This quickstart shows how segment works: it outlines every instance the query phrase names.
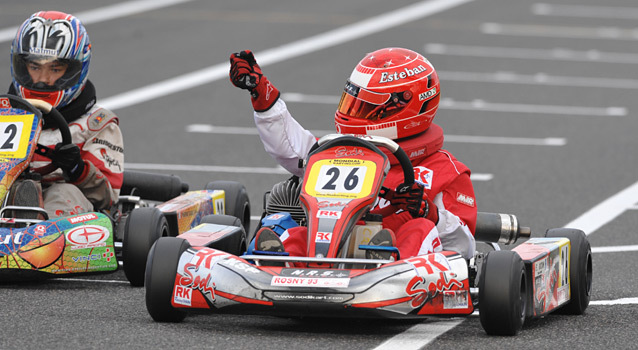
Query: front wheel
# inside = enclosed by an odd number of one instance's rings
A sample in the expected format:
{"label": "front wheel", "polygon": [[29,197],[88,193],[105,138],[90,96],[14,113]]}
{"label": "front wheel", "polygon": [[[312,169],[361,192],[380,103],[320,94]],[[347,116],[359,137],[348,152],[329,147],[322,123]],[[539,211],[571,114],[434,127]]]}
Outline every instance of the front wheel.
{"label": "front wheel", "polygon": [[479,313],[481,325],[488,335],[516,335],[521,329],[525,321],[527,304],[527,282],[524,262],[516,252],[510,251],[492,251],[487,254],[482,264],[479,285]]}
{"label": "front wheel", "polygon": [[163,214],[159,209],[151,207],[136,208],[129,214],[125,225],[122,243],[122,250],[123,268],[126,276],[132,286],[136,287],[140,287],[144,285],[144,276],[146,265],[147,256],[152,246],[156,240],[163,236],[169,236],[169,229],[167,221]]}
{"label": "front wheel", "polygon": [[145,299],[148,312],[153,319],[158,322],[180,322],[187,316],[184,311],[174,308],[171,303],[178,265],[181,254],[188,249],[190,245],[186,240],[176,237],[162,237],[155,243],[151,249],[146,266],[145,279]]}
{"label": "front wheel", "polygon": [[546,233],[546,237],[559,238],[568,238],[571,244],[569,260],[570,300],[567,304],[557,310],[557,313],[576,315],[580,315],[584,313],[589,304],[591,294],[592,280],[592,260],[591,247],[583,231],[577,229],[563,228],[550,229]]}

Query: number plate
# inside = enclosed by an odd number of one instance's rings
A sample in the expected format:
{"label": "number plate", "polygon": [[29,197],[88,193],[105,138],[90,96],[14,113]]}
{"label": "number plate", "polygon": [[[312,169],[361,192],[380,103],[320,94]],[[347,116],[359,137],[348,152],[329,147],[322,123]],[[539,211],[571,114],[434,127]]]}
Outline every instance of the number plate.
{"label": "number plate", "polygon": [[34,119],[34,114],[28,114],[26,115],[22,115],[2,116],[0,120],[0,157],[5,158],[25,158],[29,144],[29,139]]}
{"label": "number plate", "polygon": [[376,171],[376,163],[371,161],[356,159],[325,159],[314,162],[306,181],[305,189],[306,193],[315,197],[328,197],[347,198],[351,199],[358,198],[363,198],[370,195]]}

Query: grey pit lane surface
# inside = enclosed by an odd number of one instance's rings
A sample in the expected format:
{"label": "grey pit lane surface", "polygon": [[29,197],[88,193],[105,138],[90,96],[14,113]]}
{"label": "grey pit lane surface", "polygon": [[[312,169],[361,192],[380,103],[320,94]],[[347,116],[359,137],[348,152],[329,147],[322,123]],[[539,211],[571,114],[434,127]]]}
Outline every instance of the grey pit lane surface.
{"label": "grey pit lane surface", "polygon": [[[436,120],[449,134],[503,137],[566,138],[567,144],[561,147],[454,143],[444,145],[476,173],[493,173],[493,180],[474,183],[480,211],[513,213],[539,237],[547,228],[563,226],[602,201],[637,182],[638,151],[635,88],[596,86],[597,78],[637,80],[636,63],[615,63],[528,58],[480,57],[460,53],[424,52],[440,72],[508,73],[591,78],[591,85],[581,86],[449,81],[441,73],[443,97],[459,101],[483,100],[493,103],[602,108],[625,107],[627,116],[595,116],[547,114],[536,111],[509,113],[475,110],[440,109]],[[296,320],[264,316],[196,315],[177,325],[155,324],[146,313],[142,289],[134,289],[123,283],[71,281],[49,281],[44,283],[0,285],[0,296],[3,301],[3,331],[0,348],[92,348],[115,347],[252,348],[262,346],[285,349],[305,348],[370,349],[414,326],[413,322],[391,321]],[[90,76],[101,99],[227,61],[230,53],[244,49],[263,51],[406,6],[413,1],[323,1],[319,3],[287,1],[265,2],[255,1],[213,2],[199,0],[86,25],[95,48]],[[625,9],[626,18],[534,15],[533,3],[496,0],[476,0],[438,14],[352,41],[266,66],[263,70],[282,92],[338,97],[352,68],[365,53],[384,46],[404,46],[423,52],[430,43],[461,47],[549,50],[560,48],[583,52],[638,54],[635,40],[483,34],[482,23],[527,24],[593,28],[604,27],[635,28],[635,19],[627,18],[633,11]],[[251,106],[246,92],[233,88],[226,78],[147,102],[116,110],[124,133],[127,163],[142,163],[266,167],[276,167],[256,136],[192,134],[185,131],[187,125],[198,123],[243,127],[253,127]],[[537,349],[571,346],[579,348],[634,348],[636,303],[627,305],[591,305],[584,316],[553,315],[528,323],[516,338],[486,337],[475,315],[437,338],[429,347]],[[632,270],[638,259],[636,251],[594,254],[593,301],[637,297],[638,280]],[[212,180],[235,180],[247,185],[254,215],[260,215],[263,192],[288,176],[279,174],[226,173],[157,170],[178,175],[196,190]],[[0,5],[0,20],[3,28],[18,25],[29,14],[42,8],[79,12],[107,6],[99,1],[58,0]],[[637,244],[638,211],[629,209],[589,236],[593,247]],[[289,102],[293,114],[307,129],[331,130],[335,105]],[[555,1],[561,5],[602,6],[606,9],[636,6],[628,0],[598,1]],[[9,84],[8,42],[0,42],[0,78]],[[125,280],[122,272],[79,279]],[[588,7],[573,7],[574,12]]]}

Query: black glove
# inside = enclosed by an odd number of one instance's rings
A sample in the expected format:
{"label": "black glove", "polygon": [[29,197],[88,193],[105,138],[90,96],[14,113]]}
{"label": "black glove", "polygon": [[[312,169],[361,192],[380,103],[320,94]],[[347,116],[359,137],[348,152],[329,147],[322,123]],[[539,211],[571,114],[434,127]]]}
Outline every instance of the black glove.
{"label": "black glove", "polygon": [[84,171],[85,164],[81,156],[80,148],[75,144],[70,144],[64,145],[61,143],[56,144],[56,145],[51,158],[54,165],[62,169],[64,178],[68,182],[75,182]]}
{"label": "black glove", "polygon": [[271,84],[269,80],[264,76],[260,67],[257,63],[252,52],[249,50],[239,52],[235,53],[230,56],[230,62],[231,66],[229,74],[230,80],[233,85],[242,89],[250,90],[251,96],[251,100],[255,111],[262,112],[271,108],[280,96],[279,90]]}

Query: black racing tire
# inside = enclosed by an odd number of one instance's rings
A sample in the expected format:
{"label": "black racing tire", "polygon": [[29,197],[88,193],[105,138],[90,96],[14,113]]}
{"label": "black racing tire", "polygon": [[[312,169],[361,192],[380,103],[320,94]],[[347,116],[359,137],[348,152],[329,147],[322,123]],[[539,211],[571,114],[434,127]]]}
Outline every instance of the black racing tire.
{"label": "black racing tire", "polygon": [[164,215],[159,209],[151,207],[145,207],[133,209],[128,216],[126,221],[122,243],[122,250],[123,270],[132,287],[140,287],[144,285],[144,276],[148,254],[153,244],[162,236],[169,236],[169,228],[168,223]]}
{"label": "black racing tire", "polygon": [[246,232],[250,232],[250,218],[251,214],[249,197],[245,188],[241,183],[233,181],[218,181],[213,181],[208,183],[205,188],[207,190],[225,190],[225,214],[234,216],[240,219],[244,229]]}
{"label": "black racing tire", "polygon": [[504,335],[511,336],[515,335],[521,330],[525,320],[528,300],[528,294],[527,281],[524,262],[516,252],[510,251],[490,251],[483,261],[479,283],[479,313],[481,325],[488,335]]}
{"label": "black racing tire", "polygon": [[582,230],[567,228],[556,228],[547,230],[546,237],[550,237],[554,238],[559,237],[569,238],[571,245],[569,261],[570,295],[570,301],[556,311],[556,313],[574,315],[583,315],[590,302],[593,275],[591,246],[585,234]]}
{"label": "black racing tire", "polygon": [[[240,219],[234,216],[228,215],[207,215],[202,218],[201,223],[202,224],[206,223],[222,225],[239,227],[243,229],[243,226]],[[235,250],[227,252],[238,256],[246,252],[247,248],[247,238],[244,230],[243,236]]]}
{"label": "black racing tire", "polygon": [[191,245],[186,240],[176,237],[161,237],[151,248],[146,266],[145,277],[145,298],[147,310],[150,316],[157,322],[171,322],[175,323],[180,322],[186,317],[186,312],[173,307],[171,303],[179,259],[182,253],[188,249]]}

